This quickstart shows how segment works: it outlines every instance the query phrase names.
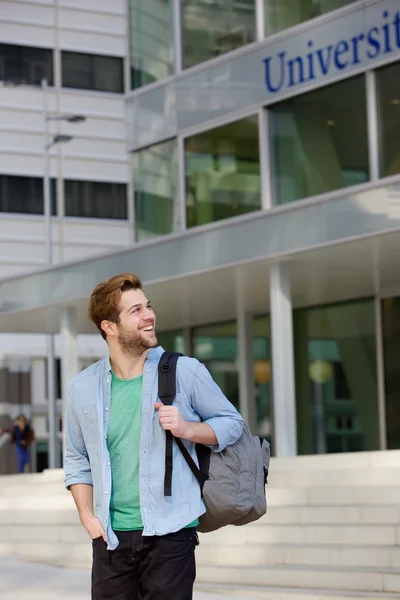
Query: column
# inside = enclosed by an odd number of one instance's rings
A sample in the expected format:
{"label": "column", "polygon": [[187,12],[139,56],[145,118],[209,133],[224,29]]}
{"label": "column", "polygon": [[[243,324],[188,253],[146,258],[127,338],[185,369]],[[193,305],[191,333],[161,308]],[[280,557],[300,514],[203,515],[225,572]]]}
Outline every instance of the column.
{"label": "column", "polygon": [[61,338],[61,368],[62,390],[62,404],[63,426],[63,449],[65,445],[65,433],[66,411],[68,404],[68,391],[69,383],[73,377],[77,374],[79,370],[77,344],[76,321],[76,309],[73,307],[65,307],[62,312],[61,317],[61,326],[60,330]]}
{"label": "column", "polygon": [[272,355],[273,383],[275,456],[297,456],[296,410],[295,405],[294,345],[293,340],[292,305],[291,299],[289,267],[285,264],[278,264],[270,266],[271,343]]}

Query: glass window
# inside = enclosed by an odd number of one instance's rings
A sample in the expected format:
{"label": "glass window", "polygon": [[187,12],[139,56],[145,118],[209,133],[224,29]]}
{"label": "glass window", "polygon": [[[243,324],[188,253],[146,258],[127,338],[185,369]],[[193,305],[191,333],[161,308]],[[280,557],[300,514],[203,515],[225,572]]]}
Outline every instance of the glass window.
{"label": "glass window", "polygon": [[382,303],[383,327],[384,370],[385,382],[386,418],[387,449],[400,449],[400,372],[399,365],[400,343],[400,297],[393,297],[384,300]]}
{"label": "glass window", "polygon": [[258,124],[258,117],[250,117],[185,139],[186,206],[188,228],[243,214],[260,209],[261,205]]}
{"label": "glass window", "polygon": [[266,30],[269,34],[277,32],[318,16],[353,3],[358,0],[265,0],[266,4]]}
{"label": "glass window", "polygon": [[172,140],[138,152],[133,155],[135,198],[135,214],[136,240],[141,241],[178,231],[180,227],[180,210],[178,196],[178,179],[177,146],[176,140]]}
{"label": "glass window", "polygon": [[65,215],[69,217],[80,217],[110,219],[127,219],[127,185],[120,183],[114,183],[66,180],[64,183],[65,203]]}
{"label": "glass window", "polygon": [[[0,175],[0,212],[28,214],[44,214],[43,179],[38,177],[29,177],[6,175]],[[55,180],[51,179],[51,189],[50,189],[52,204],[52,214],[57,215],[56,204],[56,187]]]}
{"label": "glass window", "polygon": [[359,301],[294,311],[294,351],[295,355],[298,446],[300,454],[345,452],[378,450],[380,446],[379,438],[376,359],[375,300]]}
{"label": "glass window", "polygon": [[272,379],[271,349],[270,342],[270,320],[269,316],[253,317],[253,380],[256,411],[256,434],[266,438],[273,446],[273,402]]}
{"label": "glass window", "polygon": [[40,85],[42,79],[46,78],[49,85],[53,85],[53,51],[50,49],[37,48],[4,44],[0,44],[0,80],[5,81],[13,81],[19,84]]}
{"label": "glass window", "polygon": [[232,322],[222,323],[194,328],[192,333],[193,351],[193,355],[207,367],[216,383],[234,406],[239,410],[239,386],[237,364],[237,360],[238,356],[236,322]]}
{"label": "glass window", "polygon": [[123,79],[123,58],[62,51],[61,59],[62,61],[62,83],[63,87],[94,90],[100,91],[120,93],[124,92]]}
{"label": "glass window", "polygon": [[183,63],[184,69],[225,53],[254,41],[256,37],[255,10],[255,0],[184,0],[182,4],[183,36]]}
{"label": "glass window", "polygon": [[366,108],[364,77],[360,76],[284,101],[270,108],[273,142],[275,203],[280,204],[364,182],[369,180],[369,167]]}
{"label": "glass window", "polygon": [[173,31],[172,0],[130,0],[130,43],[131,65],[131,89],[137,88],[172,74],[174,69],[174,52]]}
{"label": "glass window", "polygon": [[186,354],[185,339],[183,332],[180,330],[173,331],[169,331],[159,332],[157,330],[158,345],[163,347],[165,351],[172,352],[177,352],[182,354]]}
{"label": "glass window", "polygon": [[379,90],[380,128],[380,172],[381,176],[390,176],[400,173],[400,140],[399,136],[400,126],[400,63],[396,63],[377,71],[377,75]]}

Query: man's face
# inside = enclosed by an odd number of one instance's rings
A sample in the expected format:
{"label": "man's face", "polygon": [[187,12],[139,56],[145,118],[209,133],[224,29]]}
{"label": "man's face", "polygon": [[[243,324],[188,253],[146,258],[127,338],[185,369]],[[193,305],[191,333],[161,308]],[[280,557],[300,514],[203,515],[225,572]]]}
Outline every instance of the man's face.
{"label": "man's face", "polygon": [[132,289],[122,293],[119,305],[120,315],[120,320],[117,326],[117,338],[122,350],[128,354],[135,355],[140,354],[150,348],[157,346],[157,340],[155,327],[156,321],[155,315],[148,300],[142,290],[136,290]]}

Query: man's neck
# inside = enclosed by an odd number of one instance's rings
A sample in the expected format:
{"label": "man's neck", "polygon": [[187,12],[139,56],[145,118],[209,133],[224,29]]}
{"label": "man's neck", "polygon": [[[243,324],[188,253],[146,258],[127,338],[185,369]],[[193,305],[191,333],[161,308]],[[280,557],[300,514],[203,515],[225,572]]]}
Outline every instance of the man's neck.
{"label": "man's neck", "polygon": [[143,373],[145,361],[150,350],[150,348],[141,354],[136,356],[130,356],[119,350],[110,351],[110,361],[113,372],[119,379],[132,379],[139,376]]}

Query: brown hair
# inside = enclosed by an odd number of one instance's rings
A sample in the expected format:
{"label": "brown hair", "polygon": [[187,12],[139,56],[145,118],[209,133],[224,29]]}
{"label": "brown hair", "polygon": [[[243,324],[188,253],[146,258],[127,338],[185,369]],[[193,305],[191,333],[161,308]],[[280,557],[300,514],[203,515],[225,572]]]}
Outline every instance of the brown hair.
{"label": "brown hair", "polygon": [[123,273],[105,280],[97,285],[92,292],[89,303],[88,312],[89,319],[96,325],[103,338],[106,339],[106,334],[100,325],[104,319],[118,324],[120,312],[118,308],[120,301],[122,292],[132,289],[142,289],[142,284],[139,278],[134,273]]}

